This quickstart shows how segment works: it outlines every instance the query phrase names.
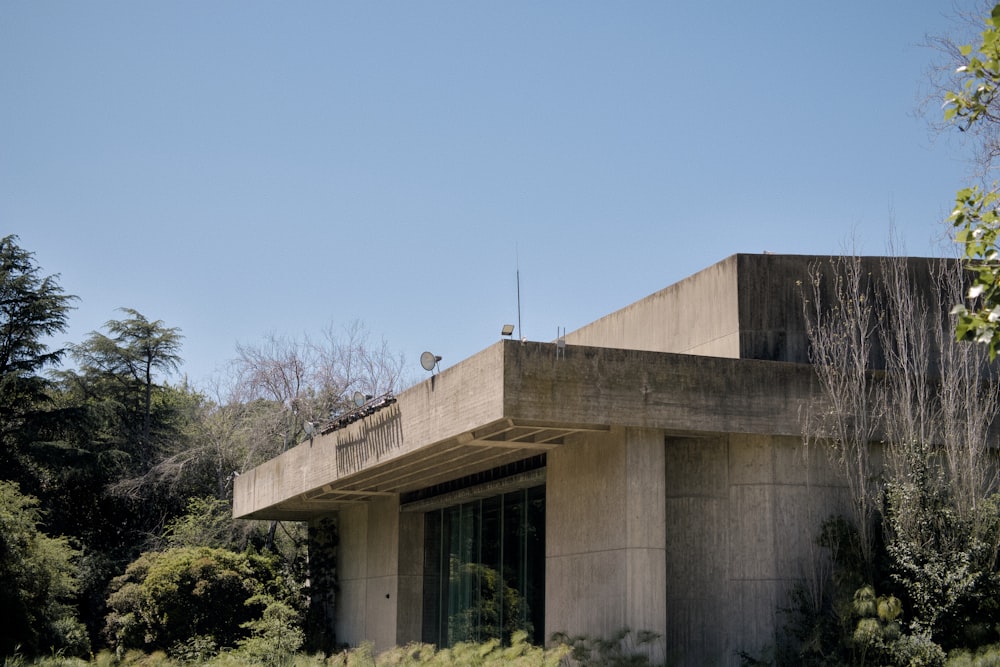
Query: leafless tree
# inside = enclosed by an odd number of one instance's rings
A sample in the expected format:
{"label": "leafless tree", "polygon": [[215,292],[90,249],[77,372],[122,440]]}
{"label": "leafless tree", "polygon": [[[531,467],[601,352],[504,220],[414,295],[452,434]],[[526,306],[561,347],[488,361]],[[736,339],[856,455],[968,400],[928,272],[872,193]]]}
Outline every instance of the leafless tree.
{"label": "leafless tree", "polygon": [[167,452],[146,475],[122,483],[133,496],[141,495],[147,487],[170,487],[178,496],[213,495],[218,498],[229,498],[235,476],[281,453],[304,435],[304,422],[322,422],[349,403],[352,392],[378,394],[397,390],[402,376],[403,357],[393,353],[384,338],[374,343],[363,324],[354,323],[344,328],[341,336],[332,325],[324,330],[317,341],[306,336],[296,339],[271,333],[255,344],[244,343],[237,346],[237,358],[231,362],[227,375],[216,378],[207,396],[203,396],[182,447]]}
{"label": "leafless tree", "polygon": [[825,400],[803,416],[803,431],[807,447],[820,447],[830,454],[844,471],[849,490],[852,516],[858,530],[861,549],[866,563],[872,565],[875,544],[874,519],[878,510],[879,490],[869,448],[877,429],[876,390],[869,373],[874,347],[878,316],[875,310],[873,285],[860,260],[854,257],[845,256],[812,266],[807,284],[803,285],[805,322],[812,362]]}
{"label": "leafless tree", "polygon": [[[997,376],[980,347],[956,342],[948,312],[963,292],[962,267],[957,261],[940,260],[923,269],[924,264],[897,257],[875,263],[847,256],[813,267],[806,310],[807,332],[823,398],[804,420],[804,438],[814,449],[825,448],[842,468],[849,489],[854,522],[860,534],[863,556],[870,568],[879,518],[896,580],[907,589],[915,607],[911,627],[931,637],[959,606],[976,598],[983,574],[994,571],[1000,546],[1000,524],[993,497],[998,489],[995,461],[990,446],[990,428],[999,408]],[[884,451],[884,461],[875,461],[874,450]]]}

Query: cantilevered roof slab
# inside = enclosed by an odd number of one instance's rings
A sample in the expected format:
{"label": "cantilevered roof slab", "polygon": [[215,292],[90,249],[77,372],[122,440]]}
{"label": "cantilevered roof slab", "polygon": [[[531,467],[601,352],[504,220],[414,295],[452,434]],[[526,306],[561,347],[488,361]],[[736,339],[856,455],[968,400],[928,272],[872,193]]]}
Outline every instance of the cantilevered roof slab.
{"label": "cantilevered roof slab", "polygon": [[234,516],[243,518],[303,520],[383,495],[413,491],[520,460],[562,445],[576,433],[623,427],[659,428],[676,434],[743,433],[799,435],[801,409],[816,390],[813,370],[809,365],[628,350],[505,340],[399,394],[395,403],[346,427],[322,433],[237,478],[234,493]]}

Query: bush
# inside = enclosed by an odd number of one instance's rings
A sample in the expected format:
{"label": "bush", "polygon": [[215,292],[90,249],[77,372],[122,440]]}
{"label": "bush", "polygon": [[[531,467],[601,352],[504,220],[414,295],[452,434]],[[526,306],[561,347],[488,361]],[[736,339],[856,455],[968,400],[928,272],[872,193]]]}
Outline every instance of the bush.
{"label": "bush", "polygon": [[569,656],[575,664],[585,667],[608,667],[647,666],[653,664],[649,658],[650,653],[662,653],[663,648],[660,634],[649,631],[641,631],[634,633],[628,628],[623,628],[610,638],[596,638],[583,635],[571,636],[558,632],[553,634],[552,641],[569,649]]}
{"label": "bush", "polygon": [[527,633],[518,630],[513,636],[510,646],[502,647],[496,639],[481,643],[460,643],[452,647],[439,650],[428,644],[415,644],[395,648],[375,656],[370,645],[363,645],[358,648],[335,655],[326,663],[332,667],[379,667],[392,665],[405,667],[423,665],[438,667],[558,667],[571,650],[567,645],[549,649],[533,646],[527,643]]}
{"label": "bush", "polygon": [[962,650],[953,652],[948,658],[946,665],[948,667],[1000,667],[1000,643],[982,647],[975,651]]}
{"label": "bush", "polygon": [[21,494],[17,483],[0,481],[0,655],[10,655],[18,651],[30,656],[55,651],[62,655],[84,655],[90,651],[89,638],[71,603],[78,589],[78,573],[75,561],[79,554],[65,538],[50,537],[37,528],[43,517],[36,498]]}
{"label": "bush", "polygon": [[108,605],[111,611],[106,620],[106,633],[119,652],[129,649],[176,651],[181,655],[202,658],[209,647],[236,647],[240,642],[265,631],[254,627],[271,604],[284,604],[286,623],[297,622],[299,602],[295,592],[279,572],[277,560],[273,557],[206,547],[183,547],[160,552],[146,552],[129,565],[124,575],[113,580]]}

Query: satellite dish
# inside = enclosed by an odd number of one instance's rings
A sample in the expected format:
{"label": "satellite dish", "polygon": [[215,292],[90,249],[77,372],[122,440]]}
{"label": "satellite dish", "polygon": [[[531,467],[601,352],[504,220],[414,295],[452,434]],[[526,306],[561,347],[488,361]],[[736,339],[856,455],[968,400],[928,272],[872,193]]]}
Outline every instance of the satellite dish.
{"label": "satellite dish", "polygon": [[355,391],[352,398],[355,406],[360,408],[366,402],[366,398],[364,394],[359,391]]}
{"label": "satellite dish", "polygon": [[429,371],[433,371],[438,362],[443,358],[428,351],[421,353],[420,362],[424,370]]}
{"label": "satellite dish", "polygon": [[316,431],[316,425],[310,421],[305,421],[304,424],[304,430],[307,436],[313,437]]}

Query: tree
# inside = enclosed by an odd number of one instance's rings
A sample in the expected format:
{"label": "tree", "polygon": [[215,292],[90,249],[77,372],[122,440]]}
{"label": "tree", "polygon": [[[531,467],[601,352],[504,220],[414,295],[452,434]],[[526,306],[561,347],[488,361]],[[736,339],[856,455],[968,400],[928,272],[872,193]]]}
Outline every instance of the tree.
{"label": "tree", "polygon": [[[51,389],[52,408],[32,449],[38,483],[36,492],[48,510],[48,522],[56,532],[74,537],[82,547],[80,608],[95,639],[103,623],[107,586],[164,526],[167,521],[183,512],[188,498],[175,496],[168,488],[140,489],[131,481],[152,467],[160,450],[183,446],[196,397],[186,386],[173,387],[162,380],[161,373],[177,368],[180,334],[160,321],[150,321],[135,310],[125,309],[126,318],[107,322],[104,333],[93,332],[85,342],[70,347],[77,368],[54,373]],[[54,419],[58,413],[69,418]]]}
{"label": "tree", "polygon": [[0,656],[13,654],[16,649],[34,656],[54,650],[65,650],[76,655],[85,655],[90,648],[86,630],[76,617],[75,610],[71,603],[78,588],[75,560],[79,554],[65,538],[53,538],[40,531],[38,527],[43,517],[36,498],[21,494],[17,484],[0,480]]}
{"label": "tree", "polygon": [[135,309],[121,308],[128,317],[121,320],[110,320],[104,325],[109,335],[93,331],[85,342],[72,348],[73,354],[83,368],[83,372],[117,385],[120,405],[132,415],[138,416],[142,431],[132,436],[140,466],[147,467],[152,464],[154,446],[152,441],[153,399],[156,389],[154,370],[168,374],[177,370],[181,361],[179,353],[182,337],[177,328],[166,327],[161,320],[150,321]]}
{"label": "tree", "polygon": [[823,395],[805,422],[804,435],[813,448],[826,447],[847,478],[864,565],[860,581],[899,596],[908,612],[906,622],[912,637],[949,648],[996,638],[992,631],[1000,617],[993,601],[1000,592],[996,569],[1000,550],[1000,513],[997,506],[998,483],[988,430],[999,411],[997,377],[989,371],[985,349],[956,342],[946,315],[948,304],[962,297],[962,265],[944,260],[921,277],[903,257],[884,260],[877,266],[863,266],[859,258],[845,258],[813,270],[806,315],[813,361]]}
{"label": "tree", "polygon": [[[962,246],[965,259],[972,272],[972,284],[967,293],[967,301],[956,306],[952,311],[957,317],[956,335],[960,340],[971,341],[985,345],[992,361],[1000,350],[1000,253],[997,248],[1000,237],[1000,193],[993,187],[975,185],[958,192],[955,205],[949,219],[956,231],[956,239]],[[1000,153],[1000,33],[1000,4],[996,4],[985,22],[986,27],[978,44],[959,47],[957,55],[961,62],[955,69],[957,89],[945,93],[944,118],[964,132],[977,133],[981,148],[981,164],[983,173],[989,172]]]}
{"label": "tree", "polygon": [[272,556],[241,553],[210,547],[179,547],[160,552],[146,552],[129,565],[125,573],[113,581],[108,602],[111,612],[107,619],[107,632],[113,643],[120,648],[137,648],[147,650],[178,650],[199,637],[217,648],[232,647],[249,638],[270,605],[280,603],[283,610],[297,617],[301,602],[296,590],[281,574],[278,560]]}
{"label": "tree", "polygon": [[50,350],[44,339],[65,330],[71,301],[76,297],[65,294],[59,285],[57,275],[42,276],[33,255],[18,246],[16,236],[10,235],[0,239],[0,462],[10,475],[19,456],[21,448],[39,428],[39,411],[48,401],[49,382],[40,375],[45,368],[58,364],[65,351],[61,349]]}
{"label": "tree", "polygon": [[875,537],[874,533],[879,494],[869,450],[876,429],[874,388],[869,381],[875,338],[876,315],[870,274],[863,268],[858,258],[846,256],[827,264],[816,264],[811,269],[808,283],[804,285],[804,314],[812,358],[826,402],[824,409],[808,411],[803,428],[807,445],[820,440],[843,470],[849,487],[852,516],[858,533],[863,560],[870,576],[874,561]]}

